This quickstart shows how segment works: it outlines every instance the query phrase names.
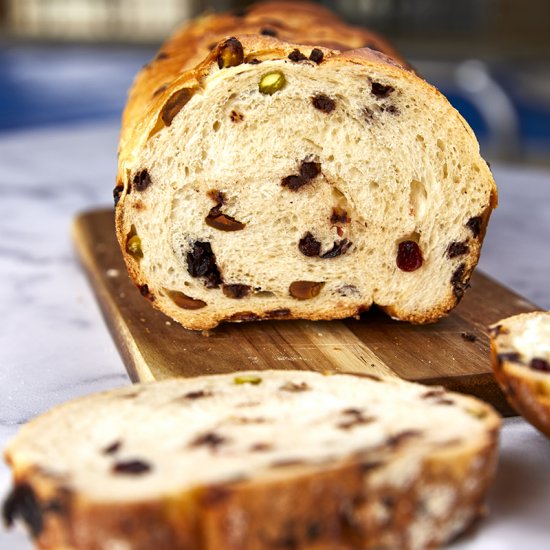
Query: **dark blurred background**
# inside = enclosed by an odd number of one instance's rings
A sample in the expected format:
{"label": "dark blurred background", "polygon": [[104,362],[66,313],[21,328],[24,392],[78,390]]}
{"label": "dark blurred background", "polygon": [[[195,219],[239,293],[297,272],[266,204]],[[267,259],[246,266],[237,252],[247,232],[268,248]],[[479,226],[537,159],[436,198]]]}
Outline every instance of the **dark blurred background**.
{"label": "dark blurred background", "polygon": [[[550,165],[550,0],[346,0],[338,1],[319,1],[332,9],[349,22],[378,30],[391,41],[425,78],[440,88],[474,128],[486,157],[519,163]],[[0,132],[49,125],[118,119],[134,74],[151,57],[162,41],[178,23],[207,9],[229,9],[249,5],[246,1],[152,0],[0,0]]]}

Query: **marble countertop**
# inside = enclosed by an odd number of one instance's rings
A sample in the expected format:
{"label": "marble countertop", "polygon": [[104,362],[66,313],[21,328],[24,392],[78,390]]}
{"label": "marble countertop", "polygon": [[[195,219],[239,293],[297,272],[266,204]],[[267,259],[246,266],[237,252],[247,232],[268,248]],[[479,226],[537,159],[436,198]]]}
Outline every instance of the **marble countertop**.
{"label": "marble countertop", "polygon": [[[114,178],[118,126],[115,122],[87,123],[54,129],[15,131],[0,136],[0,271],[2,278],[0,291],[0,447],[4,446],[24,422],[58,403],[88,393],[129,383],[123,364],[103,322],[97,305],[73,251],[70,230],[72,218],[79,210],[109,205]],[[490,494],[490,515],[474,532],[453,544],[451,548],[463,550],[518,549],[542,550],[548,548],[550,537],[550,442],[521,419],[507,420],[503,429],[501,459],[496,481]],[[541,306],[550,309],[550,172],[500,165],[493,167],[500,192],[500,205],[491,222],[480,264],[481,269]],[[32,546],[19,528],[12,532],[0,531],[0,548],[7,550],[27,550]],[[9,485],[9,471],[3,464],[0,468],[0,495],[5,496]]]}

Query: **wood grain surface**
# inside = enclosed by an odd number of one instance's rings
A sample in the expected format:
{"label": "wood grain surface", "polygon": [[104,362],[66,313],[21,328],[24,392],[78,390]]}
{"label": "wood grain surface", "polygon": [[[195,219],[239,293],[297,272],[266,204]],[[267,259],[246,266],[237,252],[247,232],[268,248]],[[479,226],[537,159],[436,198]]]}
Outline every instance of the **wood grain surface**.
{"label": "wood grain surface", "polygon": [[114,233],[114,213],[111,209],[84,213],[76,218],[73,228],[73,235],[78,254],[89,278],[107,323],[133,381],[149,381],[181,376],[187,377],[210,373],[222,373],[253,369],[305,369],[327,372],[396,375],[408,380],[441,385],[453,390],[472,394],[489,402],[505,415],[513,414],[492,375],[489,360],[489,343],[485,327],[503,317],[539,308],[485,275],[476,272],[461,304],[447,317],[435,324],[419,326],[393,320],[375,308],[361,316],[361,320],[349,319],[341,321],[270,321],[239,323],[226,323],[208,332],[189,331],[156,310],[140,294],[128,277]]}

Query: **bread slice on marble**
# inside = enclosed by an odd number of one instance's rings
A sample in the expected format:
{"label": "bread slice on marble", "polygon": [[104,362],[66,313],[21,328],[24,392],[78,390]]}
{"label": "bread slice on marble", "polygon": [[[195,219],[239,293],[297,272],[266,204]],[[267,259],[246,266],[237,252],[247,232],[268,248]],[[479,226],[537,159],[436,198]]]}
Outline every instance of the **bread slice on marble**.
{"label": "bread slice on marble", "polygon": [[198,31],[209,25],[201,20],[178,33],[161,56],[137,78],[124,116],[117,186],[117,235],[132,278],[152,304],[190,329],[210,329],[220,322],[259,319],[335,319],[356,315],[376,303],[393,317],[415,323],[433,322],[450,311],[463,295],[478,259],[489,216],[496,203],[496,187],[471,128],[435,88],[385,54],[366,48],[346,52],[307,44],[297,28],[291,44],[271,36],[234,34],[215,43],[211,52],[189,53]]}
{"label": "bread slice on marble", "polygon": [[547,436],[550,437],[550,312],[538,311],[513,316],[502,320],[490,327],[490,333],[492,364],[495,376],[510,404],[527,420]]}
{"label": "bread slice on marble", "polygon": [[469,397],[398,380],[296,371],[257,371],[167,381],[117,389],[63,404],[25,425],[5,453],[13,470],[14,488],[3,508],[8,523],[20,517],[27,523],[39,548],[94,550],[129,548],[136,550],[260,550],[290,548],[297,550],[415,549],[434,548],[460,533],[483,509],[484,497],[496,465],[499,418],[489,406]]}

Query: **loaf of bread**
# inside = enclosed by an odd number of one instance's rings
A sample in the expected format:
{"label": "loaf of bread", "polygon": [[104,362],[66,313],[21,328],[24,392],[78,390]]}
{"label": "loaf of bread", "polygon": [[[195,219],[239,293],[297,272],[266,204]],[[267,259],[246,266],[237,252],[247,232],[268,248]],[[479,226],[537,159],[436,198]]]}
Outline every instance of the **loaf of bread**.
{"label": "loaf of bread", "polygon": [[14,489],[4,505],[4,516],[10,523],[19,517],[26,522],[39,548],[73,550],[269,550],[273,549],[316,550],[413,549],[434,548],[460,533],[483,509],[484,497],[495,467],[499,418],[490,407],[472,398],[398,380],[296,371],[257,371],[168,381],[122,388],[63,404],[25,425],[5,453],[14,473]]}
{"label": "loaf of bread", "polygon": [[137,78],[124,115],[115,192],[117,234],[132,279],[152,304],[190,329],[210,329],[220,322],[262,319],[334,319],[357,315],[375,303],[395,318],[416,323],[433,322],[450,311],[462,297],[478,258],[489,216],[496,203],[496,186],[471,128],[439,92],[407,68],[389,46],[373,35],[344,25],[319,6],[277,2],[256,7],[243,16],[209,16],[187,25],[174,36]]}
{"label": "loaf of bread", "polygon": [[550,312],[537,312],[516,315],[502,320],[490,327],[490,335],[493,370],[496,378],[511,405],[527,420],[547,436],[550,437]]}

